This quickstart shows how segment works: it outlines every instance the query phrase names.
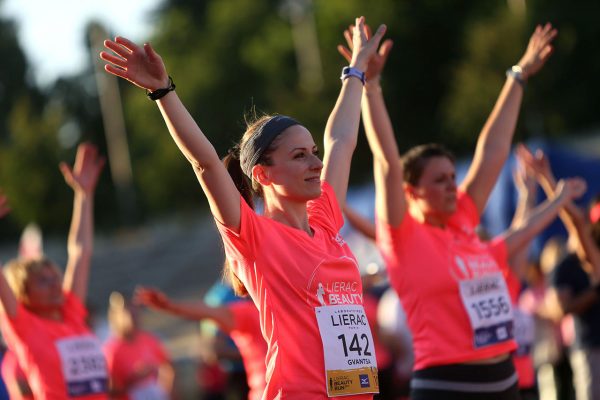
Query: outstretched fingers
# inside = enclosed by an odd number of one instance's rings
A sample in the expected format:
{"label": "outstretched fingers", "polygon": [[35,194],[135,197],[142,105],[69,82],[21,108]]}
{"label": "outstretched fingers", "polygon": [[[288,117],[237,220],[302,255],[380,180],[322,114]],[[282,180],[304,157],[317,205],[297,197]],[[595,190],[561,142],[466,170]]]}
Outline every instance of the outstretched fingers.
{"label": "outstretched fingers", "polygon": [[353,50],[353,39],[354,25],[350,25],[348,29],[343,32],[344,37],[347,43],[348,48],[351,50]]}
{"label": "outstretched fingers", "polygon": [[115,37],[115,42],[123,47],[127,49],[131,52],[139,51],[140,48],[133,42],[123,37],[119,36]]}
{"label": "outstretched fingers", "polygon": [[73,186],[75,181],[73,176],[73,172],[71,168],[67,163],[63,162],[59,163],[59,168],[64,177],[65,181],[69,186]]}
{"label": "outstretched fingers", "polygon": [[378,47],[387,29],[386,25],[385,24],[381,24],[378,28],[376,32],[370,41],[372,41],[374,46]]}
{"label": "outstretched fingers", "polygon": [[346,59],[346,61],[350,62],[352,58],[352,52],[346,47],[342,45],[338,45],[337,48],[338,52]]}
{"label": "outstretched fingers", "polygon": [[383,59],[385,61],[389,55],[390,52],[393,46],[393,41],[390,39],[386,39],[380,47],[378,52],[379,54]]}
{"label": "outstretched fingers", "polygon": [[110,64],[106,64],[104,67],[105,71],[119,77],[126,79],[128,79],[127,71],[124,69],[114,66]]}
{"label": "outstretched fingers", "polygon": [[104,43],[105,48],[109,49],[123,58],[126,59],[132,54],[133,50],[122,45],[115,41],[109,40],[105,40]]}
{"label": "outstretched fingers", "polygon": [[112,54],[104,52],[101,52],[100,55],[101,59],[119,67],[123,69],[126,69],[127,65],[127,60],[121,57],[116,56]]}

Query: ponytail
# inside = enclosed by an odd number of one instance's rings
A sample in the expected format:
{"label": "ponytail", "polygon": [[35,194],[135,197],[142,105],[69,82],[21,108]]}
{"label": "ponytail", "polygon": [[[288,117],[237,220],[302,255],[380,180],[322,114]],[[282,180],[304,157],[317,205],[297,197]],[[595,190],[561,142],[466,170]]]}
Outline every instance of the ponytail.
{"label": "ponytail", "polygon": [[[242,171],[239,158],[239,145],[236,145],[228,150],[228,154],[221,160],[228,171],[236,187],[240,193],[244,201],[254,210],[254,203],[253,199],[254,195],[250,180]],[[244,285],[231,268],[230,264],[226,258],[223,267],[223,277],[225,281],[229,282],[235,294],[241,297],[246,297],[248,293]]]}
{"label": "ponytail", "polygon": [[250,180],[244,173],[241,168],[239,153],[240,149],[239,145],[236,145],[229,149],[227,155],[222,160],[222,161],[229,173],[236,187],[247,204],[254,210],[254,200],[253,202],[254,192]]}
{"label": "ponytail", "polygon": [[242,282],[233,271],[229,262],[227,259],[225,259],[223,269],[223,277],[225,281],[229,282],[235,294],[240,297],[244,297],[248,296],[248,292],[246,288]]}

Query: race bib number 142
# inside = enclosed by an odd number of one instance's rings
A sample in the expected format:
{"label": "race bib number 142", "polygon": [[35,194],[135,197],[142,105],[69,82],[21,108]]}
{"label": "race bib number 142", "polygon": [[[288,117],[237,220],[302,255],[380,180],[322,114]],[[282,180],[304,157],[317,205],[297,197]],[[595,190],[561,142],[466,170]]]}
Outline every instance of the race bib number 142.
{"label": "race bib number 142", "polygon": [[364,309],[361,305],[334,305],[318,307],[315,309],[323,346],[325,359],[325,368],[327,391],[329,397],[366,393],[379,393],[379,387],[373,339]]}

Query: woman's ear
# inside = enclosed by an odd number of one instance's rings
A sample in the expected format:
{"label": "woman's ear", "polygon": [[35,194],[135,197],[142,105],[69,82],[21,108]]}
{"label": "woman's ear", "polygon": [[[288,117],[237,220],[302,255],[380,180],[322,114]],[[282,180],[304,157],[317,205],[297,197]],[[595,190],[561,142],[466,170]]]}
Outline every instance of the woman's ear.
{"label": "woman's ear", "polygon": [[404,190],[407,197],[413,199],[416,197],[415,187],[410,184],[406,182],[404,182],[403,185]]}
{"label": "woman's ear", "polygon": [[267,186],[271,183],[268,172],[267,168],[266,167],[262,165],[258,164],[252,167],[252,175],[254,180],[263,186]]}

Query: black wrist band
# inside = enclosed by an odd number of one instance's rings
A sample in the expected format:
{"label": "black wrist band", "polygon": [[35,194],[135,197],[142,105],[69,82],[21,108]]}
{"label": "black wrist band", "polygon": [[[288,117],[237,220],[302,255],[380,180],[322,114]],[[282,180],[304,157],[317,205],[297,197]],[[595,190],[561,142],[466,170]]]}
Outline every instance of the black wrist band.
{"label": "black wrist band", "polygon": [[163,97],[171,91],[175,90],[176,86],[173,81],[170,75],[169,78],[169,83],[168,87],[164,88],[161,88],[151,92],[147,90],[146,89],[146,94],[149,99],[153,101],[155,101]]}
{"label": "black wrist band", "polygon": [[600,296],[600,283],[598,283],[594,285],[593,288],[597,295]]}

